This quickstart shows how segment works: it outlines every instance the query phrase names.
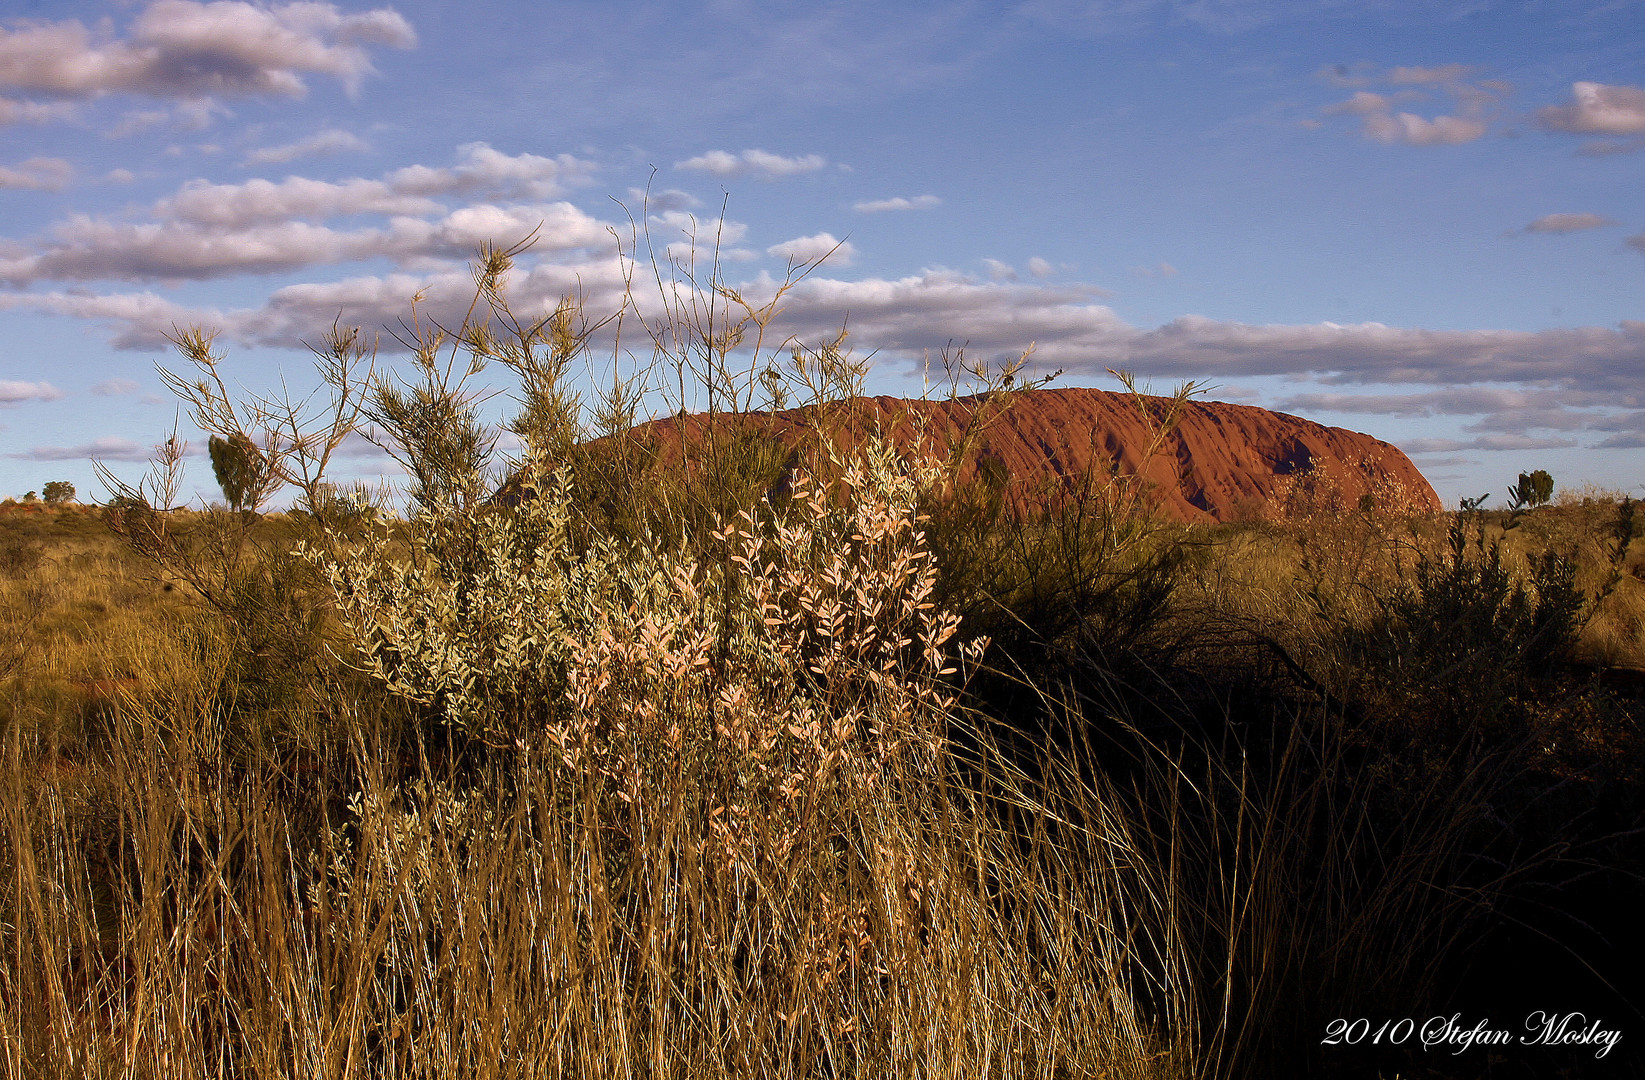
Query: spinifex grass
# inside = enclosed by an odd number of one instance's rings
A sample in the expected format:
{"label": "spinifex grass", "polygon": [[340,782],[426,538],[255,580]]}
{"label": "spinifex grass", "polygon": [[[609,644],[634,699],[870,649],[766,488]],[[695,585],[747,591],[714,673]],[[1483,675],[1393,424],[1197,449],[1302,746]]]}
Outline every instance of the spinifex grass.
{"label": "spinifex grass", "polygon": [[873,790],[831,808],[797,839],[762,810],[746,813],[734,849],[726,846],[722,791],[692,769],[650,775],[642,814],[594,770],[571,771],[553,746],[498,754],[462,769],[437,745],[398,742],[369,703],[332,702],[349,713],[354,737],[300,793],[275,759],[229,770],[221,745],[225,704],[203,669],[197,686],[152,703],[131,695],[98,745],[97,785],[38,771],[39,751],[12,730],[5,760],[4,962],[0,964],[0,1043],[11,1076],[1182,1076],[1193,1072],[1191,1026],[1174,1031],[1137,1013],[1135,995],[1163,976],[1139,963],[1170,940],[1120,817],[1089,789],[1070,786],[1049,806],[1021,797],[1010,815],[988,806],[940,769],[904,777],[893,767]]}

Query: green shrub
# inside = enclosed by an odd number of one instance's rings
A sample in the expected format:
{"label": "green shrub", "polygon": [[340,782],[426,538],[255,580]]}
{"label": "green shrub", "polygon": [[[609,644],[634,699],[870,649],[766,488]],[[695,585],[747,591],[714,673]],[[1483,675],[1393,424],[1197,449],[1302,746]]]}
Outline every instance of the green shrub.
{"label": "green shrub", "polygon": [[1523,579],[1505,565],[1502,541],[1486,538],[1483,527],[1458,514],[1448,530],[1445,550],[1435,555],[1424,551],[1414,567],[1414,583],[1396,592],[1383,627],[1393,638],[1400,665],[1419,665],[1436,685],[1540,670],[1569,651],[1579,630],[1586,598],[1574,587],[1574,563],[1552,550],[1534,556]]}
{"label": "green shrub", "polygon": [[1523,508],[1533,508],[1547,504],[1552,499],[1554,484],[1551,474],[1541,469],[1526,473],[1520,473],[1516,484],[1511,486],[1509,490],[1512,511]]}
{"label": "green shrub", "polygon": [[257,510],[268,494],[274,477],[268,458],[244,432],[236,432],[226,438],[213,434],[209,440],[209,454],[215,478],[231,509],[238,511]]}

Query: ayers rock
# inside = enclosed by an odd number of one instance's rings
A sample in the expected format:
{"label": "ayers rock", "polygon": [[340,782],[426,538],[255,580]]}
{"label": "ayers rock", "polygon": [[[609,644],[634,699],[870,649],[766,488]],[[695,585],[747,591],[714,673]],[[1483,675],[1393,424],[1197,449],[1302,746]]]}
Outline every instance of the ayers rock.
{"label": "ayers rock", "polygon": [[[1161,510],[1185,522],[1231,521],[1260,515],[1288,475],[1304,471],[1331,478],[1349,507],[1371,491],[1401,491],[1410,510],[1437,513],[1442,505],[1427,481],[1401,450],[1370,436],[1255,407],[1215,402],[1189,401],[1180,421],[1147,461],[1142,460],[1153,435],[1140,413],[1143,406],[1162,416],[1169,400],[1084,388],[1039,389],[987,398],[979,396],[936,402],[876,396],[772,413],[718,414],[711,422],[752,426],[799,450],[811,442],[819,424],[835,432],[836,441],[857,441],[877,430],[890,437],[903,453],[943,451],[970,426],[975,449],[962,472],[974,474],[981,462],[998,476],[1001,465],[1017,491],[1043,490],[1039,483],[1092,475],[1144,473],[1162,497]],[[697,443],[712,420],[704,413],[649,421],[628,434],[654,446],[664,460],[676,457],[682,441]]]}

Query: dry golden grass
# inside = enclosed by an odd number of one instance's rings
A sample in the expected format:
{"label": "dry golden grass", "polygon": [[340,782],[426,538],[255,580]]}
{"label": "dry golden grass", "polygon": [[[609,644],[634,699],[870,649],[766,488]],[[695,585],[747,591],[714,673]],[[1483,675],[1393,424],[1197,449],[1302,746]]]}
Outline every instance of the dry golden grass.
{"label": "dry golden grass", "polygon": [[[1136,848],[1118,809],[1070,776],[1054,800],[1000,761],[981,762],[1003,814],[960,780],[941,731],[959,715],[930,679],[945,665],[953,624],[925,607],[932,577],[896,479],[848,472],[861,491],[844,518],[829,499],[801,500],[769,550],[752,518],[724,535],[740,563],[778,560],[751,602],[749,667],[708,666],[714,623],[687,626],[711,581],[659,551],[663,608],[590,610],[607,648],[577,651],[562,735],[451,758],[445,738],[403,737],[393,702],[342,679],[311,688],[347,719],[347,739],[304,775],[276,751],[229,753],[244,717],[224,676],[235,641],[96,537],[63,542],[38,569],[47,594],[36,647],[9,686],[0,890],[0,1061],[9,1076],[1190,1076],[1200,1053],[1162,885],[1124,855]],[[859,541],[844,551],[815,531],[843,528]],[[377,603],[415,605],[429,598],[390,591]],[[690,730],[668,757],[665,728]],[[620,571],[634,582],[650,580],[643,564]],[[1164,992],[1167,1010],[1139,1005]]]}
{"label": "dry golden grass", "polygon": [[[9,1076],[1213,1076],[1247,1057],[1288,978],[1269,970],[1219,1025],[1208,1021],[1232,987],[1205,982],[1205,948],[1244,966],[1266,952],[1330,952],[1352,979],[1386,979],[1403,934],[1442,953],[1468,906],[1423,914],[1400,877],[1356,900],[1350,867],[1391,858],[1433,880],[1451,872],[1489,798],[1488,771],[1459,793],[1437,772],[1411,793],[1411,820],[1430,838],[1416,851],[1384,853],[1374,775],[1344,796],[1329,738],[1252,790],[1248,777],[1213,770],[1185,789],[1162,758],[1142,804],[1164,814],[1165,834],[1123,794],[1066,761],[1032,782],[998,757],[977,764],[936,733],[966,721],[928,679],[947,662],[953,627],[922,613],[935,579],[910,517],[915,499],[847,471],[858,494],[838,502],[800,494],[767,549],[753,518],[721,534],[759,618],[782,648],[829,678],[805,715],[769,692],[792,675],[717,660],[711,579],[678,547],[620,573],[662,607],[610,607],[570,668],[568,717],[592,724],[530,746],[527,729],[480,725],[467,752],[429,724],[453,699],[429,690],[409,729],[404,707],[343,670],[307,691],[332,717],[333,741],[304,760],[246,731],[267,726],[236,697],[233,632],[181,587],[170,590],[87,517],[44,532],[36,520],[0,519],[43,547],[30,572],[0,578],[0,602],[23,614],[34,598],[25,657],[6,685],[0,1057]],[[1211,629],[1260,627],[1324,682],[1320,598],[1354,615],[1371,572],[1393,581],[1434,532],[1336,517],[1333,529],[1268,526],[1172,534],[1195,551],[1173,617]],[[1342,882],[1313,886],[1294,876],[1315,815],[1338,803],[1361,808],[1339,830]],[[1518,556],[1587,526],[1549,518],[1507,533]],[[1214,826],[1224,797],[1249,814],[1249,845],[1226,849]],[[1625,578],[1590,625],[1639,646],[1613,611],[1638,599]],[[383,593],[340,624],[382,622],[384,603],[428,603],[427,595]],[[1246,867],[1235,879],[1195,877],[1193,852]],[[900,729],[911,753],[850,758]],[[416,558],[417,544],[398,537],[378,552],[379,566]],[[1320,889],[1333,892],[1334,922],[1302,919]],[[1489,897],[1493,884],[1460,879],[1452,895]],[[716,745],[740,755],[730,772],[707,757]],[[822,528],[860,538],[842,549]]]}

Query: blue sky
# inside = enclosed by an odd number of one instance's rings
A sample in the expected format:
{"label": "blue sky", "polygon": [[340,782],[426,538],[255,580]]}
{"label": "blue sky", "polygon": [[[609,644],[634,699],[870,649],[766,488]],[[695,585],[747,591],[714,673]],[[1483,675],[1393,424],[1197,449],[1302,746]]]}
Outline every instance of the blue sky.
{"label": "blue sky", "polygon": [[[1519,471],[1547,467],[1559,482],[1640,491],[1645,455],[1645,3],[1029,0],[1019,3],[452,3],[0,2],[0,495],[63,479],[98,499],[90,457],[133,479],[178,412],[155,373],[174,325],[220,327],[228,379],[254,393],[312,383],[302,349],[338,317],[372,328],[395,324],[420,289],[436,313],[459,303],[472,248],[541,228],[512,294],[528,310],[580,284],[594,309],[618,295],[616,241],[649,183],[652,237],[664,245],[694,216],[701,236],[720,229],[726,276],[757,294],[797,259],[845,243],[788,296],[781,328],[813,340],[848,319],[855,348],[875,355],[874,391],[917,393],[921,356],[954,341],[983,357],[1011,357],[1027,347],[1067,385],[1114,386],[1106,367],[1130,367],[1162,389],[1186,378],[1214,384],[1213,398],[1280,409],[1383,437],[1409,452],[1445,498],[1503,492]],[[196,487],[212,494],[201,438],[184,424]],[[385,462],[363,451],[344,460],[343,477],[377,475]]]}

